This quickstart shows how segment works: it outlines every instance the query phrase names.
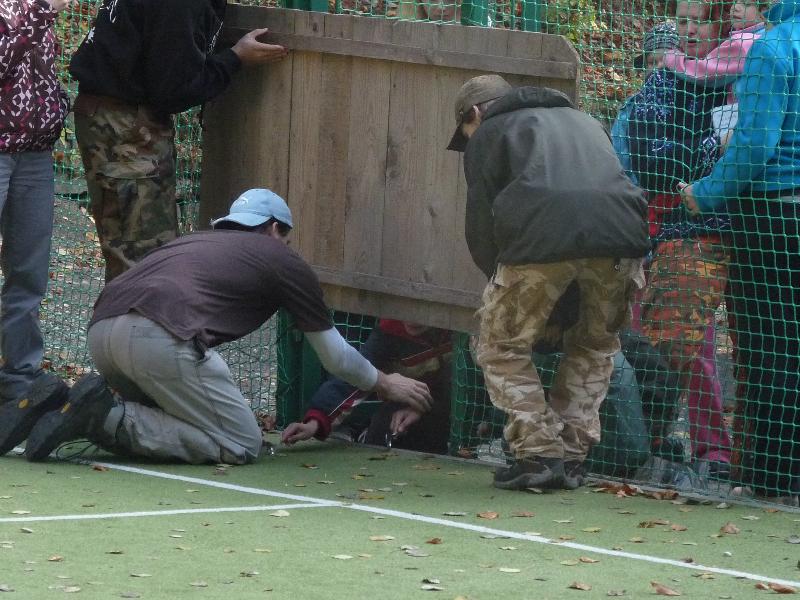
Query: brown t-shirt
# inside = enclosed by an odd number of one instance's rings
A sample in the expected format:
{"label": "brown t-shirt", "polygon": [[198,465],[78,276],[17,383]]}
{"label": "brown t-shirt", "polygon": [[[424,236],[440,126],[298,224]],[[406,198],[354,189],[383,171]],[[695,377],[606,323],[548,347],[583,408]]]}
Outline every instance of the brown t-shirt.
{"label": "brown t-shirt", "polygon": [[157,323],[182,340],[196,339],[207,348],[240,338],[257,329],[280,308],[286,309],[294,318],[296,325],[300,330],[310,332],[331,329],[332,323],[316,274],[302,258],[282,242],[266,235],[249,232],[222,230],[189,234],[151,252],[132,268],[109,283],[96,301],[90,326],[99,321],[134,311]]}

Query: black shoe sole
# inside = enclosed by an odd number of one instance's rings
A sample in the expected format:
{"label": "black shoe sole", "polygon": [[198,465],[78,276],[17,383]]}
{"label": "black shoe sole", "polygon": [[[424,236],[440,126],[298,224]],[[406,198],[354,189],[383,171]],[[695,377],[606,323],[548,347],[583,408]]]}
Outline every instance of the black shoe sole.
{"label": "black shoe sole", "polygon": [[38,377],[25,399],[7,402],[0,406],[0,456],[6,454],[27,438],[39,419],[48,412],[55,410],[65,403],[69,389],[65,383],[55,375],[45,374]]}
{"label": "black shoe sole", "polygon": [[78,381],[69,391],[66,403],[57,411],[53,411],[44,415],[35,425],[29,435],[25,450],[25,455],[28,461],[35,462],[46,460],[53,451],[64,443],[85,437],[88,418],[86,413],[97,409],[94,403],[103,400],[103,395],[109,393],[104,379],[100,377],[87,377]]}
{"label": "black shoe sole", "polygon": [[510,490],[524,490],[529,488],[552,489],[561,488],[564,482],[564,476],[552,471],[545,473],[523,473],[512,479],[505,481],[500,481],[494,480],[493,484],[495,488]]}

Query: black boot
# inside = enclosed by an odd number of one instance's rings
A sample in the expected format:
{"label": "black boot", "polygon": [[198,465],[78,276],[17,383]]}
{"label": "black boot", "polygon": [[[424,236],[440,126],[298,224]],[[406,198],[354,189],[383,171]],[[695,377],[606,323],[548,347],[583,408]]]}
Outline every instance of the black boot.
{"label": "black boot", "polygon": [[44,461],[54,449],[67,442],[79,439],[93,439],[101,436],[106,418],[110,411],[118,404],[102,376],[91,374],[80,378],[69,391],[66,402],[60,410],[51,412],[45,415],[38,421],[29,435],[25,450],[26,458],[30,461]]}
{"label": "black boot", "polygon": [[564,478],[564,488],[570,490],[576,489],[584,485],[587,474],[583,461],[574,460],[564,461],[564,469],[565,473]]}
{"label": "black boot", "polygon": [[495,487],[503,489],[522,490],[529,488],[558,488],[562,486],[564,479],[564,462],[561,458],[541,457],[533,457],[529,458],[516,459],[510,467],[499,468],[495,471],[493,483]]}
{"label": "black boot", "polygon": [[62,406],[66,400],[69,387],[56,375],[42,370],[35,378],[28,393],[21,398],[8,401],[0,406],[0,456],[4,455],[26,439],[38,420],[46,413]]}

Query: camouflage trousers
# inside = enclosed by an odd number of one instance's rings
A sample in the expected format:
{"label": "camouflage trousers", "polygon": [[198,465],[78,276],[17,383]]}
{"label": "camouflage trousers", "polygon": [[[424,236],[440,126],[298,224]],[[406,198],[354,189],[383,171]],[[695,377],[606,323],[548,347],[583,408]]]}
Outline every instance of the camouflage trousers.
{"label": "camouflage trousers", "polygon": [[677,372],[686,371],[689,364],[702,351],[707,328],[714,324],[715,312],[723,301],[728,278],[729,254],[722,244],[707,238],[679,239],[662,242],[656,247],[650,269],[649,280],[642,299],[642,330],[662,351],[669,361],[672,369]]}
{"label": "camouflage trousers", "polygon": [[176,192],[174,129],[169,117],[159,118],[145,107],[130,106],[108,99],[81,94],[75,102],[75,120],[76,136],[83,160],[93,216],[106,266],[106,282],[121,274],[149,251],[176,238],[178,233]]}
{"label": "camouflage trousers", "polygon": [[[483,307],[479,310],[480,332],[476,347],[476,358],[483,371],[487,390],[494,405],[503,410],[508,416],[504,434],[515,457],[552,457],[583,461],[593,444],[600,440],[599,408],[606,396],[613,367],[613,357],[620,349],[619,330],[629,322],[632,300],[636,287],[643,284],[642,260],[595,258],[572,260],[546,264],[501,265],[483,293]],[[548,403],[540,378],[531,358],[531,348],[543,335],[549,317],[556,303],[573,280],[579,285],[580,293],[578,321],[563,334],[564,354],[550,390]]]}

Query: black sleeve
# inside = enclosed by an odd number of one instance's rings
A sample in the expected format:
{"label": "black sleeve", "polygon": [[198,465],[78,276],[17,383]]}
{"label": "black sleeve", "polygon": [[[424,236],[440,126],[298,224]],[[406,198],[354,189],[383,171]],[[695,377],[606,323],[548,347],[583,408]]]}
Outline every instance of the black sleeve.
{"label": "black sleeve", "polygon": [[233,74],[241,67],[241,61],[231,49],[226,49],[214,54],[210,53],[219,28],[203,3],[196,0],[171,0],[169,14],[149,21],[144,60],[144,76],[147,83],[146,93],[149,104],[160,111],[175,114],[202,104],[223,92],[229,84]]}

